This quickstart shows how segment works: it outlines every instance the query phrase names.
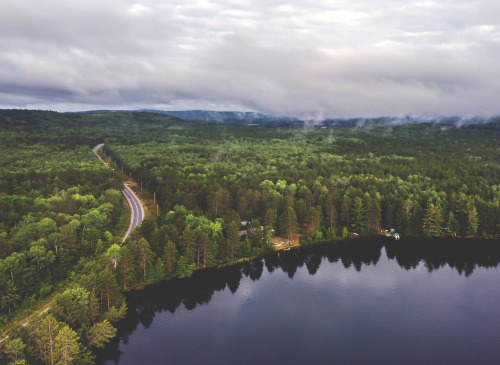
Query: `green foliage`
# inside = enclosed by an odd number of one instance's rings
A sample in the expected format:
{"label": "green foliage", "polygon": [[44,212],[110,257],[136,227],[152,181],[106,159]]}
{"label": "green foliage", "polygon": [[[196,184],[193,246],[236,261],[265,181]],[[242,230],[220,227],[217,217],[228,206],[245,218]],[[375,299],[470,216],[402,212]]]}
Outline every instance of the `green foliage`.
{"label": "green foliage", "polygon": [[465,232],[466,235],[469,236],[476,234],[478,230],[479,224],[479,220],[477,211],[475,207],[471,207],[471,208],[468,212],[468,219],[467,226]]}
{"label": "green foliage", "polygon": [[316,230],[314,233],[313,239],[314,241],[318,241],[322,239],[323,238],[323,234],[320,230]]}
{"label": "green foliage", "polygon": [[102,322],[98,323],[91,327],[89,331],[87,336],[90,346],[99,348],[104,347],[106,343],[113,338],[116,334],[116,327],[115,329],[107,319]]}
{"label": "green foliage", "polygon": [[168,240],[165,245],[163,257],[162,256],[163,261],[163,265],[165,272],[165,276],[168,278],[172,277],[176,272],[177,267],[178,253],[177,249],[172,241]]}
{"label": "green foliage", "polygon": [[148,265],[147,272],[146,282],[151,283],[159,282],[165,278],[165,271],[164,266],[162,260],[158,258],[153,266],[153,264]]}
{"label": "green foliage", "polygon": [[61,364],[65,365],[74,363],[79,355],[79,350],[78,337],[76,333],[66,325],[60,329],[57,335],[54,340],[54,356],[52,361],[56,364]]}
{"label": "green foliage", "polygon": [[121,246],[117,245],[118,244],[114,244],[107,250],[106,254],[111,260],[115,268],[120,260],[121,256]]}
{"label": "green foliage", "polygon": [[189,265],[185,257],[181,256],[178,261],[177,264],[177,269],[176,273],[178,278],[186,278],[191,276],[193,272],[195,265],[193,264]]}
{"label": "green foliage", "polygon": [[281,234],[291,240],[293,239],[293,236],[297,228],[297,218],[293,207],[290,206],[285,209],[280,218],[280,228]]}
{"label": "green foliage", "polygon": [[360,197],[356,197],[352,209],[352,214],[351,212],[352,217],[350,222],[352,230],[359,233],[363,233],[366,228],[366,210]]}
{"label": "green foliage", "polygon": [[124,302],[119,306],[113,306],[106,311],[103,316],[103,319],[113,323],[117,322],[125,317],[127,310],[127,306],[125,302]]}
{"label": "green foliage", "polygon": [[329,240],[333,240],[337,238],[336,231],[334,228],[329,228],[327,229],[326,238]]}
{"label": "green foliage", "polygon": [[427,206],[424,217],[423,222],[422,230],[425,237],[432,237],[439,236],[442,231],[442,219],[441,210],[439,206],[434,204],[430,202]]}
{"label": "green foliage", "polygon": [[25,363],[25,357],[24,352],[26,345],[21,338],[14,338],[12,339],[8,339],[5,344],[4,352],[7,356],[8,360],[13,364],[18,364]]}

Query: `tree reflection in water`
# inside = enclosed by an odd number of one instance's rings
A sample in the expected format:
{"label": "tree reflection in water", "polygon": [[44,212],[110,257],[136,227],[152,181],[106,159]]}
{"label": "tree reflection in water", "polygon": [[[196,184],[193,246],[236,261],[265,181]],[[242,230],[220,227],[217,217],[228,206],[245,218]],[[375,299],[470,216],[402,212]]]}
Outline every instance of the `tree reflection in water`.
{"label": "tree reflection in water", "polygon": [[142,290],[127,293],[128,312],[126,318],[119,323],[117,337],[110,342],[106,348],[97,352],[99,358],[118,362],[120,355],[119,346],[120,340],[127,344],[129,337],[141,323],[146,329],[151,325],[156,313],[167,311],[174,313],[181,304],[188,310],[194,310],[197,305],[209,303],[215,292],[223,290],[227,287],[233,294],[237,291],[243,275],[254,281],[259,280],[263,274],[264,266],[269,273],[275,272],[279,269],[287,274],[289,278],[293,278],[298,268],[305,265],[310,275],[315,275],[324,259],[331,263],[340,261],[344,267],[361,271],[364,266],[377,265],[384,247],[389,260],[395,260],[399,266],[407,270],[413,270],[422,263],[429,272],[447,266],[457,270],[458,274],[468,276],[478,267],[497,267],[500,261],[500,240],[460,239],[436,239],[428,240],[407,238],[397,241],[383,237],[350,241],[340,241],[336,243],[302,247],[298,250],[282,251],[270,254],[263,258],[221,269],[208,269],[195,272],[191,278],[179,280],[173,280],[150,286]]}

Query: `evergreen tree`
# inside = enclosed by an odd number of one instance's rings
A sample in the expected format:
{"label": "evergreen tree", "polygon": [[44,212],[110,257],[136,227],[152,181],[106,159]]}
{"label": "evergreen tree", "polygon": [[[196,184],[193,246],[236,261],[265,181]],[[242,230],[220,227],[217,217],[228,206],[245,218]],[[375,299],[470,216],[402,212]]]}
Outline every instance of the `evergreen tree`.
{"label": "evergreen tree", "polygon": [[422,227],[423,233],[425,237],[432,237],[439,236],[442,231],[442,221],[441,210],[439,205],[435,205],[431,202],[429,202],[425,211],[425,215],[424,215]]}
{"label": "evergreen tree", "polygon": [[458,233],[459,229],[459,225],[458,221],[452,211],[449,211],[446,221],[444,231],[449,235],[455,236]]}
{"label": "evergreen tree", "polygon": [[345,226],[349,226],[349,222],[351,214],[351,199],[346,195],[344,195],[344,197],[342,201],[341,210],[341,218],[342,222]]}
{"label": "evergreen tree", "polygon": [[58,321],[51,315],[46,315],[40,322],[38,326],[34,329],[33,334],[33,338],[35,347],[38,352],[39,356],[44,362],[52,364],[57,361],[56,338],[62,326],[62,324]]}
{"label": "evergreen tree", "polygon": [[104,347],[106,343],[110,341],[116,334],[116,327],[115,329],[107,319],[102,322],[98,323],[91,327],[88,333],[87,338],[89,342],[90,346],[99,348]]}
{"label": "evergreen tree", "polygon": [[285,209],[280,218],[280,226],[281,234],[291,240],[293,239],[293,235],[295,232],[297,228],[297,219],[293,207],[290,206]]}
{"label": "evergreen tree", "polygon": [[12,338],[14,339],[9,339],[5,342],[5,346],[4,351],[10,361],[10,364],[25,364],[25,359],[24,350],[26,347],[26,345],[21,338]]}
{"label": "evergreen tree", "polygon": [[195,232],[187,227],[182,234],[180,238],[181,253],[187,261],[189,263],[194,263],[196,252],[195,247],[196,249],[196,239]]}
{"label": "evergreen tree", "polygon": [[124,289],[133,284],[135,280],[136,267],[134,258],[128,244],[121,247],[119,266],[117,267]]}
{"label": "evergreen tree", "polygon": [[59,331],[54,341],[54,364],[61,365],[66,365],[73,364],[78,357],[80,348],[78,342],[78,337],[76,332],[71,329],[65,324]]}
{"label": "evergreen tree", "polygon": [[468,220],[466,230],[465,232],[467,236],[471,236],[477,233],[479,225],[479,220],[477,211],[475,206],[471,206],[470,210],[468,212]]}
{"label": "evergreen tree", "polygon": [[137,266],[142,269],[143,278],[146,279],[147,272],[147,268],[154,258],[154,254],[150,248],[149,243],[143,238],[141,238],[136,246],[134,250],[137,262]]}
{"label": "evergreen tree", "polygon": [[266,230],[267,231],[274,232],[274,231],[276,228],[276,215],[273,209],[270,208],[266,210],[264,218],[264,226]]}
{"label": "evergreen tree", "polygon": [[337,226],[337,222],[338,216],[337,211],[334,204],[331,204],[326,207],[326,214],[329,228],[334,228],[334,230]]}
{"label": "evergreen tree", "polygon": [[370,199],[367,205],[366,212],[366,227],[368,231],[373,232],[378,232],[381,226],[381,207],[376,199]]}
{"label": "evergreen tree", "polygon": [[360,197],[356,197],[353,203],[351,224],[352,230],[361,233],[365,231],[366,227],[366,210]]}
{"label": "evergreen tree", "polygon": [[164,249],[164,253],[162,258],[165,271],[165,275],[168,277],[172,277],[175,274],[177,262],[178,252],[173,242],[169,240],[168,239]]}

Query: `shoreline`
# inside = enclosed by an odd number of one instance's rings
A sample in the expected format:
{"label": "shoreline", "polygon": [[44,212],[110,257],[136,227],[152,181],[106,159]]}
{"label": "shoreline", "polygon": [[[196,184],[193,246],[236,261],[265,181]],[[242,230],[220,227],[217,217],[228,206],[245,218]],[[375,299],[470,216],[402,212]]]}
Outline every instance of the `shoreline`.
{"label": "shoreline", "polygon": [[[398,240],[388,236],[379,234],[372,234],[374,235],[356,236],[357,237],[342,238],[335,240],[325,240],[303,244],[299,244],[288,247],[288,250],[281,248],[277,250],[272,249],[255,255],[229,262],[207,267],[195,268],[192,275],[198,275],[205,271],[219,270],[233,267],[237,265],[242,264],[267,257],[273,254],[278,254],[283,251],[286,252],[292,252],[301,251],[308,248],[327,246],[351,242],[367,241],[373,239],[382,240],[384,244],[391,243],[402,246],[410,243],[412,244],[418,241],[438,241],[442,243],[461,242],[471,242],[478,241],[484,243],[496,243],[500,246],[500,238],[461,237],[453,237],[449,236],[443,237],[432,237],[430,238],[414,236],[406,236]],[[138,292],[152,286],[173,281],[178,281],[191,278],[192,276],[185,278],[180,278],[174,277],[156,282],[148,283],[143,283],[139,286],[130,288],[121,291],[126,295],[129,293]]]}

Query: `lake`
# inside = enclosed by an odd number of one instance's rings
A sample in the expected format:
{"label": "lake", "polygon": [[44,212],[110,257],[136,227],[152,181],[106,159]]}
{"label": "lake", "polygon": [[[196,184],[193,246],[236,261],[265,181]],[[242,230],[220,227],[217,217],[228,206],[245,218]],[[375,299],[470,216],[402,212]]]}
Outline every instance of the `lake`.
{"label": "lake", "polygon": [[365,364],[369,363],[394,364],[494,364],[500,360],[500,242],[479,240],[445,240],[403,239],[396,241],[383,237],[379,237],[309,247],[276,253],[241,265],[217,270],[211,269],[197,272],[189,279],[169,281],[127,294],[129,309],[126,318],[119,323],[117,337],[104,349],[97,352],[97,363],[118,364],[230,364]]}

